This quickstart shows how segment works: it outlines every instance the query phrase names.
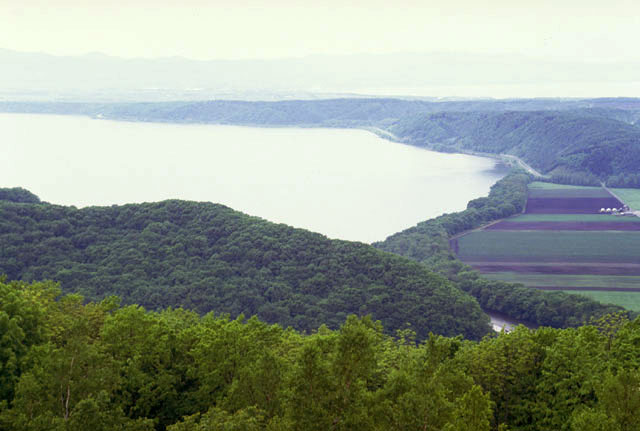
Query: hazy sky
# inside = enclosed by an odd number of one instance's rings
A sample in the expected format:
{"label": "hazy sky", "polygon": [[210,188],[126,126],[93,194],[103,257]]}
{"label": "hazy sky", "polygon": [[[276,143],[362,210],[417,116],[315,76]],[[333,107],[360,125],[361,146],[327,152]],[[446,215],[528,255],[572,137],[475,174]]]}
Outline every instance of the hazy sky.
{"label": "hazy sky", "polygon": [[610,0],[485,0],[431,1],[325,0],[321,1],[259,0],[255,1],[221,0],[210,1],[196,0],[167,1],[157,0],[0,0],[0,47],[22,51],[38,51],[62,55],[73,55],[96,51],[123,57],[149,57],[180,56],[197,59],[227,59],[295,57],[317,54],[383,53],[394,52],[441,52],[516,53],[540,57],[567,57],[594,60],[640,60],[640,0]]}

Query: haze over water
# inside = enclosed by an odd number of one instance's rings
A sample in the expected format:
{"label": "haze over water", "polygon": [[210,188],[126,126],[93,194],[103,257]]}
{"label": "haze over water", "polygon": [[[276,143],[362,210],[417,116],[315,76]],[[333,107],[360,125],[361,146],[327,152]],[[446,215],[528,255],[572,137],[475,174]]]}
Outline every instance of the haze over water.
{"label": "haze over water", "polygon": [[506,173],[491,159],[470,156],[438,153],[387,141],[367,131],[350,129],[258,128],[212,125],[186,125],[106,121],[80,117],[10,114],[1,114],[0,121],[3,168],[0,172],[0,187],[25,187],[47,202],[79,207],[157,201],[173,198],[220,203],[252,215],[322,233],[332,238],[373,242],[440,214],[464,209],[468,201],[487,194],[491,185]]}

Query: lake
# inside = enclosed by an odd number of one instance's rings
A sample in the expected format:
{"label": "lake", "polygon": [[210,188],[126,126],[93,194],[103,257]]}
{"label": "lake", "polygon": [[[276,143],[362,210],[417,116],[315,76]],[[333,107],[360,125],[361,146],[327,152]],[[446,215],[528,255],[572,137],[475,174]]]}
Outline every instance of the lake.
{"label": "lake", "polygon": [[491,185],[506,174],[506,169],[491,159],[473,156],[437,153],[385,140],[367,131],[354,129],[287,128],[261,128],[209,125],[194,125],[108,121],[76,116],[0,114],[1,142],[3,168],[0,172],[0,187],[24,187],[48,202],[79,207],[157,201],[173,198],[220,203],[249,214],[322,233],[330,237],[367,242],[382,240],[389,235],[441,214],[464,209],[468,201],[487,194]]}

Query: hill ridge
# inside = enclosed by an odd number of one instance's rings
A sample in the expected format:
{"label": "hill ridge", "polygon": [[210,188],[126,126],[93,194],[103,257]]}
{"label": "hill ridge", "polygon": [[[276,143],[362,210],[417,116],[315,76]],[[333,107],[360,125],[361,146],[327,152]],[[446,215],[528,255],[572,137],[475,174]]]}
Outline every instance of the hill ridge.
{"label": "hill ridge", "polygon": [[337,328],[348,314],[369,314],[385,323],[391,332],[409,325],[423,337],[432,332],[478,339],[489,331],[488,319],[474,299],[453,286],[448,280],[405,258],[381,251],[363,243],[329,239],[322,235],[246,215],[219,204],[172,200],[162,202],[79,209],[42,203],[31,204],[0,201],[0,273],[6,273],[10,279],[34,280],[51,279],[60,281],[63,291],[81,293],[89,300],[98,300],[113,294],[120,295],[125,303],[137,303],[151,309],[182,306],[204,313],[212,310],[233,315],[256,315],[268,322],[310,331],[324,324]]}

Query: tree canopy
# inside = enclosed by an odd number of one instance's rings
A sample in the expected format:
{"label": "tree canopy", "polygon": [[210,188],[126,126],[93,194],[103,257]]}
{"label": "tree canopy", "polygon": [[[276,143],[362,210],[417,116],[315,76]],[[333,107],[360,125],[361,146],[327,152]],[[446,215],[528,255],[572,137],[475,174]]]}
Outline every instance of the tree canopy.
{"label": "tree canopy", "polygon": [[417,114],[401,118],[390,127],[390,131],[412,144],[448,152],[469,151],[497,154],[503,153],[518,156],[535,168],[552,176],[559,182],[593,185],[610,179],[612,184],[618,185],[621,181],[618,177],[637,173],[637,167],[640,162],[640,128],[619,119],[618,111],[598,110],[584,110],[564,111],[546,110],[542,111],[475,112],[448,112]]}
{"label": "tree canopy", "polygon": [[125,304],[138,304],[150,309],[184,307],[204,314],[210,311],[258,316],[267,322],[309,331],[323,324],[336,329],[348,314],[370,315],[384,322],[388,330],[393,331],[411,325],[422,337],[431,332],[478,339],[489,331],[488,318],[472,297],[456,288],[445,278],[406,258],[381,251],[362,243],[328,239],[322,235],[248,216],[221,205],[172,200],[165,202],[79,209],[48,204],[31,204],[0,200],[0,274],[5,273],[11,279],[31,281],[48,279],[59,281],[64,292],[83,294],[86,299],[96,301],[112,295],[119,295]]}
{"label": "tree canopy", "polygon": [[528,329],[521,325],[514,332],[489,336],[478,342],[433,335],[420,339],[412,330],[402,329],[392,336],[386,334],[381,323],[368,317],[347,316],[336,331],[323,326],[309,335],[252,319],[214,314],[201,315],[178,308],[150,312],[135,304],[119,308],[117,298],[87,303],[77,295],[61,295],[55,283],[0,282],[0,324],[4,330],[0,345],[0,430],[109,431],[263,430],[267,431],[348,430],[377,431],[421,429],[448,431],[481,431],[515,429],[529,431],[637,430],[640,424],[637,412],[640,407],[640,320],[630,321],[621,315],[610,315],[577,329]]}

